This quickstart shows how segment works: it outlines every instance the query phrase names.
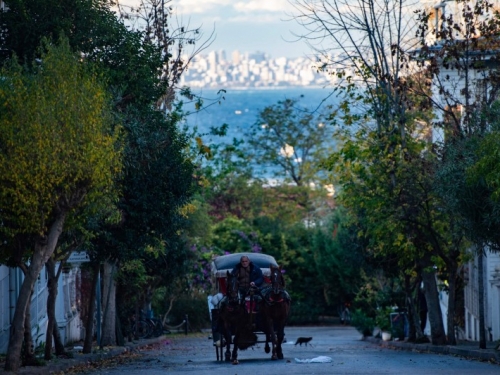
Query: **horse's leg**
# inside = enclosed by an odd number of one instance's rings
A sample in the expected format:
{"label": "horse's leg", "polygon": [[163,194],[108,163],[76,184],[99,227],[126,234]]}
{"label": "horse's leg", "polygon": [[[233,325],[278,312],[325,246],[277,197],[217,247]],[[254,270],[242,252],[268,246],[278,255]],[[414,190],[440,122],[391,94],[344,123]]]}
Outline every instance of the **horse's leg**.
{"label": "horse's leg", "polygon": [[228,362],[231,360],[231,353],[230,349],[231,341],[231,336],[232,338],[230,327],[226,326],[224,329],[224,336],[226,349],[225,354],[225,361]]}
{"label": "horse's leg", "polygon": [[270,318],[269,321],[269,332],[271,340],[272,346],[272,354],[271,358],[272,360],[276,360],[277,359],[276,346],[277,342],[276,335],[274,328],[274,323],[273,319]]}
{"label": "horse's leg", "polygon": [[282,348],[282,344],[284,340],[285,333],[284,331],[287,320],[288,318],[290,305],[287,301],[283,306],[283,313],[281,317],[281,319],[279,319],[278,334],[277,343],[277,354],[279,359],[283,359],[284,358]]}
{"label": "horse's leg", "polygon": [[260,310],[258,316],[259,321],[259,325],[264,333],[266,338],[265,345],[265,353],[269,353],[270,351],[270,345],[269,347],[270,338],[268,326],[267,311],[264,300],[263,299],[260,306]]}
{"label": "horse's leg", "polygon": [[264,332],[266,337],[265,348],[265,353],[270,353],[271,349],[269,343],[273,344],[272,343],[273,339],[272,338],[272,321],[269,316],[270,312],[266,307],[262,312],[262,317],[264,321],[263,328],[264,326]]}
{"label": "horse's leg", "polygon": [[277,328],[277,342],[276,347],[277,355],[278,359],[282,359],[284,358],[282,348],[282,344],[284,337],[284,324],[280,323],[278,327]]}
{"label": "horse's leg", "polygon": [[265,353],[269,353],[270,351],[270,346],[269,344],[271,340],[270,335],[270,331],[268,327],[269,325],[266,311],[263,309],[261,309],[260,315],[262,331],[264,332],[266,340],[265,341]]}
{"label": "horse's leg", "polygon": [[270,347],[269,343],[271,340],[269,332],[264,332],[266,337],[265,346],[265,353],[270,353]]}
{"label": "horse's leg", "polygon": [[271,359],[274,360],[278,359],[277,352],[277,339],[275,331],[273,327],[271,334],[272,344],[272,354]]}
{"label": "horse's leg", "polygon": [[237,343],[238,341],[238,330],[236,330],[236,333],[234,338],[232,356],[232,364],[235,365],[239,364],[237,357],[238,355],[237,351],[238,351]]}
{"label": "horse's leg", "polygon": [[270,347],[270,343],[272,342],[269,325],[269,323],[266,316],[266,318],[263,324],[262,325],[266,340],[265,341],[265,349],[264,347],[265,353],[270,353],[271,349]]}

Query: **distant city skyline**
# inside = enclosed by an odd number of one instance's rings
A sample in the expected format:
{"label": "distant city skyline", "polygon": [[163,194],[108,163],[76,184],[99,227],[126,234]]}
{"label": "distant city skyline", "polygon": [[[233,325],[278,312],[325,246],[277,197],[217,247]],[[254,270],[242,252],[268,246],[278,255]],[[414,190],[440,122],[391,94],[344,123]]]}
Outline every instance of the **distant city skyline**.
{"label": "distant city skyline", "polygon": [[322,87],[330,85],[335,81],[335,77],[323,72],[318,72],[311,60],[306,57],[291,58],[283,57],[274,58],[263,52],[256,52],[252,53],[236,50],[232,51],[220,50],[201,54],[194,57],[181,79],[180,84],[195,88],[273,88],[296,87]]}

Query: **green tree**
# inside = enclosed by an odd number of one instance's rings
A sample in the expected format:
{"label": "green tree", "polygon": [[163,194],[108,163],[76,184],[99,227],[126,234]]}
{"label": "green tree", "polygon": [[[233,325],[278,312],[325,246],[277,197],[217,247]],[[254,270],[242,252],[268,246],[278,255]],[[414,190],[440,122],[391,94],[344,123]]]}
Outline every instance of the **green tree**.
{"label": "green tree", "polygon": [[0,61],[11,58],[14,54],[18,57],[21,65],[30,63],[36,58],[40,57],[39,46],[42,38],[57,40],[61,34],[67,35],[72,50],[87,52],[101,50],[107,50],[117,31],[115,27],[117,20],[115,15],[109,8],[109,0],[42,0],[34,2],[27,0],[9,0],[8,7],[5,12],[0,12],[0,46]]}
{"label": "green tree", "polygon": [[[245,150],[247,157],[255,166],[254,174],[264,177],[266,171],[279,179],[281,184],[292,182],[298,186],[306,186],[310,183],[317,183],[321,181],[321,170],[319,166],[332,148],[333,141],[332,137],[333,131],[324,114],[320,113],[315,113],[305,108],[300,108],[298,99],[286,99],[263,109],[246,136],[248,144]],[[264,173],[258,170],[263,169]]]}
{"label": "green tree", "polygon": [[[117,18],[115,13],[109,9],[110,2],[102,0],[65,0],[56,4],[50,0],[44,0],[35,3],[30,1],[16,0],[9,3],[9,10],[0,14],[2,21],[2,60],[8,60],[15,53],[23,62],[40,57],[38,48],[41,38],[55,39],[60,34],[66,35],[73,50],[84,56],[87,62],[93,61],[107,77],[107,91],[111,93],[116,108],[115,115],[123,110],[124,106],[131,101],[140,101],[145,106],[164,91],[155,75],[157,71],[161,69],[161,62],[153,62],[152,56],[161,56],[151,45],[141,45],[141,34],[130,32]],[[88,226],[87,231],[98,231],[105,222],[98,225],[100,213],[96,212],[88,214],[94,217],[84,218]],[[123,69],[124,66],[141,66],[134,72]],[[144,81],[140,85],[133,78],[138,78]],[[148,82],[155,82],[154,91]],[[92,338],[92,329],[86,331]],[[82,237],[78,242],[82,243],[85,239]],[[128,81],[123,81],[124,77],[129,77]],[[95,263],[99,261],[93,256]],[[145,75],[152,72],[155,74]]]}
{"label": "green tree", "polygon": [[[114,114],[124,125],[124,172],[114,186],[123,191],[119,204],[121,216],[114,214],[114,220],[109,220],[99,211],[83,213],[86,227],[81,229],[80,244],[85,240],[84,232],[92,238],[89,248],[94,270],[99,270],[99,263],[108,260],[121,266],[131,259],[140,258],[151,267],[143,267],[142,279],[155,284],[161,279],[166,284],[182,270],[187,253],[182,244],[182,230],[186,224],[185,207],[192,192],[192,165],[186,152],[187,136],[178,129],[183,115],[181,110],[173,106],[176,84],[187,62],[183,60],[186,46],[194,46],[201,36],[198,29],[174,28],[170,26],[171,10],[162,2],[144,2],[137,9],[148,25],[146,29],[128,29],[123,22],[136,18],[137,14],[122,12],[119,20],[107,0],[65,0],[55,3],[51,0],[32,1],[14,0],[9,2],[9,11],[0,13],[2,27],[0,40],[1,60],[8,60],[15,54],[24,62],[40,56],[37,49],[42,37],[55,38],[62,33],[68,37],[71,48],[97,67],[106,79],[106,90],[112,94]],[[96,307],[90,306],[84,351],[90,351],[92,340],[92,309]],[[106,325],[114,337],[114,323],[106,321]],[[113,311],[108,311],[112,319],[115,315]],[[148,287],[136,289],[146,291]],[[91,305],[96,301],[91,297]]]}
{"label": "green tree", "polygon": [[[483,44],[471,37],[473,33],[496,30],[493,23],[479,22],[490,8],[482,1],[472,8],[465,9],[461,16],[466,24],[462,29],[448,13],[436,14],[442,9],[422,10],[421,25],[414,17],[414,3],[406,1],[387,1],[367,0],[354,5],[342,0],[323,0],[316,2],[298,0],[295,5],[299,12],[297,19],[307,30],[303,38],[315,43],[312,47],[322,54],[317,66],[332,73],[347,96],[340,108],[346,113],[342,118],[344,125],[351,125],[366,115],[372,131],[358,134],[343,145],[341,168],[347,165],[349,171],[343,172],[348,192],[342,195],[361,194],[367,199],[360,199],[356,205],[343,202],[350,209],[355,209],[355,216],[369,218],[364,235],[369,233],[370,246],[379,251],[384,247],[393,255],[398,254],[406,269],[405,281],[413,272],[422,273],[428,302],[433,342],[442,344],[446,341],[436,289],[433,266],[441,261],[445,263],[451,280],[456,278],[456,266],[461,256],[462,238],[446,224],[451,221],[446,216],[432,183],[439,160],[438,145],[423,148],[415,138],[415,122],[429,125],[433,122],[430,116],[421,117],[422,112],[431,110],[444,111],[459,121],[456,99],[465,93],[465,107],[469,107],[474,92],[452,80],[465,75],[468,83],[473,76],[463,69],[459,75],[446,71],[439,75],[440,67],[473,67],[480,59],[470,49]],[[414,31],[421,40],[423,53],[419,55],[419,61],[426,61],[421,67],[410,63],[405,51],[415,50]],[[433,47],[426,42],[436,36],[444,40]],[[437,29],[428,33],[431,17],[435,17]],[[468,39],[458,44],[456,38],[460,33],[469,35]],[[448,329],[449,342],[454,342],[454,329]],[[462,126],[456,120],[449,130]],[[364,105],[366,109],[354,106],[353,102]],[[448,320],[451,325],[454,320],[452,315]],[[449,314],[455,313],[451,304]],[[431,82],[437,90],[430,90]],[[445,99],[437,99],[436,92]],[[342,53],[331,53],[338,48]],[[433,136],[440,135],[434,128]],[[450,86],[443,84],[449,79]],[[318,39],[328,43],[317,43]],[[413,283],[406,282],[407,288]],[[457,48],[461,43],[465,48]]]}
{"label": "green tree", "polygon": [[[445,337],[440,314],[437,287],[434,280],[433,257],[443,252],[447,247],[447,236],[443,226],[448,219],[437,208],[439,203],[432,189],[432,154],[425,152],[428,148],[427,142],[417,136],[406,138],[404,149],[398,139],[399,134],[379,133],[376,127],[360,126],[352,131],[345,129],[344,140],[337,153],[332,154],[331,162],[341,187],[339,194],[340,201],[349,211],[350,215],[361,224],[359,234],[367,240],[368,248],[394,265],[393,258],[403,272],[399,277],[403,277],[405,273],[416,272],[424,277],[426,288],[426,294],[430,309],[434,308],[431,321],[433,328],[433,342],[444,342]],[[410,134],[418,134],[419,129],[416,122],[407,122],[405,133]],[[391,267],[386,267],[384,271],[389,272]],[[394,147],[385,146],[391,143]],[[412,290],[407,290],[409,296]]]}
{"label": "green tree", "polygon": [[337,311],[341,312],[343,304],[352,302],[357,291],[361,286],[361,270],[367,271],[368,266],[366,262],[360,242],[357,238],[357,234],[352,226],[351,228],[347,217],[347,211],[341,207],[337,207],[323,224],[317,223],[312,239],[313,253],[315,266],[320,282],[324,289],[323,293],[328,305],[335,307]]}
{"label": "green tree", "polygon": [[[126,31],[123,24],[119,23],[114,43],[106,50],[95,49],[88,55],[99,61],[109,80],[109,86],[117,99],[116,110],[123,119],[125,134],[124,165],[123,179],[119,181],[123,194],[118,206],[123,215],[119,225],[105,225],[93,244],[100,255],[95,261],[110,260],[127,271],[139,258],[143,264],[136,276],[142,281],[136,285],[122,286],[120,290],[136,290],[137,308],[149,309],[154,291],[161,285],[165,287],[172,284],[185,268],[185,263],[192,255],[186,245],[184,230],[189,228],[187,214],[192,206],[191,200],[196,186],[194,182],[194,165],[188,152],[189,137],[180,128],[184,115],[181,106],[174,103],[176,84],[185,66],[182,57],[185,46],[195,44],[197,31],[184,31],[181,27],[178,33],[167,21],[170,17],[171,10],[157,2],[143,2],[139,8],[148,25],[144,30]],[[114,344],[114,311],[109,310],[110,318],[104,343]],[[121,282],[133,283],[131,278],[124,277],[129,271],[120,277]],[[87,339],[85,349],[89,351],[91,342]],[[114,279],[110,273],[110,286]],[[134,18],[135,14],[125,15]]]}
{"label": "green tree", "polygon": [[[456,1],[452,9],[448,9],[444,6],[433,10],[422,9],[417,13],[420,23],[418,33],[421,47],[417,54],[423,68],[429,72],[435,86],[433,104],[438,115],[434,125],[435,148],[442,157],[442,162],[437,168],[443,186],[438,188],[445,204],[444,210],[454,213],[454,232],[452,236],[456,242],[459,237],[456,233],[462,231],[466,235],[478,257],[478,302],[480,335],[479,348],[486,348],[486,337],[484,321],[484,299],[482,259],[485,244],[495,242],[494,236],[488,236],[498,220],[494,203],[490,200],[491,190],[481,175],[475,175],[474,182],[468,181],[468,177],[463,174],[471,167],[467,164],[477,162],[477,151],[471,151],[485,134],[489,133],[491,119],[488,114],[494,101],[498,98],[499,83],[497,66],[491,62],[498,58],[498,52],[491,49],[491,44],[497,40],[500,24],[493,2],[480,0],[475,2]],[[468,223],[467,230],[463,231],[463,223]],[[457,202],[461,202],[459,210],[453,211],[457,206]],[[454,178],[452,187],[451,180],[443,181],[449,177]],[[465,187],[463,191],[457,190],[456,186]],[[455,251],[455,255],[461,255],[460,251]],[[437,22],[430,22],[431,17]],[[446,187],[452,195],[445,191]],[[449,329],[448,334],[454,334]],[[483,220],[480,226],[476,225]]]}
{"label": "green tree", "polygon": [[[478,258],[478,283],[479,289],[484,288],[482,277],[483,258],[486,247],[493,251],[500,251],[500,238],[498,232],[498,201],[495,195],[496,166],[492,163],[496,158],[494,150],[494,142],[498,136],[498,112],[499,106],[496,101],[490,108],[484,106],[480,111],[470,114],[469,132],[460,137],[456,137],[447,141],[443,148],[443,160],[436,176],[436,189],[440,194],[444,203],[444,208],[454,215],[455,231],[460,233],[467,240],[466,245],[473,246],[473,252]],[[481,292],[479,298],[480,326],[484,328],[484,300]],[[486,339],[484,331],[480,336],[480,346],[485,346]]]}
{"label": "green tree", "polygon": [[112,131],[112,118],[106,91],[95,74],[87,70],[71,52],[67,41],[62,40],[59,46],[46,45],[40,63],[35,63],[33,74],[24,73],[21,67],[14,61],[2,71],[0,98],[3,110],[0,115],[1,136],[0,173],[2,225],[0,229],[3,237],[2,256],[23,269],[25,278],[22,284],[13,319],[5,368],[9,370],[16,370],[19,366],[25,314],[29,303],[32,287],[44,265],[53,253],[67,218],[72,216],[76,207],[98,201],[101,196],[113,193],[113,178],[120,170],[120,154],[116,148],[116,138]]}

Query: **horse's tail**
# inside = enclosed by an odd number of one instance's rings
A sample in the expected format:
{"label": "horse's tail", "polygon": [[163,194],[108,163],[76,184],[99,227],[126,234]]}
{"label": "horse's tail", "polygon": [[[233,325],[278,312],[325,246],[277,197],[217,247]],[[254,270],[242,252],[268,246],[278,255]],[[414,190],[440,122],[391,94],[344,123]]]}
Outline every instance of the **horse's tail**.
{"label": "horse's tail", "polygon": [[244,350],[256,344],[258,338],[256,334],[250,329],[242,329],[238,334],[236,340],[237,340],[235,343],[240,350]]}

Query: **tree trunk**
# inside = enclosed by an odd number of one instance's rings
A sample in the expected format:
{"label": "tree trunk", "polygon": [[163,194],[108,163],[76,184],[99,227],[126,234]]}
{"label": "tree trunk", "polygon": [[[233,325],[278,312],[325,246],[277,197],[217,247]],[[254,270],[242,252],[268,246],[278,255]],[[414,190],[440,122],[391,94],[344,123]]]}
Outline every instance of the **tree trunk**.
{"label": "tree trunk", "polygon": [[483,249],[481,248],[478,252],[478,294],[479,312],[479,349],[486,349],[485,321],[484,300],[484,279],[483,275],[484,271],[483,262],[484,257],[483,254]]}
{"label": "tree trunk", "polygon": [[[416,307],[415,300],[413,296],[415,288],[412,288],[410,281],[410,277],[407,275],[405,275],[405,285],[407,310],[408,312],[409,330],[408,341],[413,342],[422,342],[424,339],[424,335],[420,326],[419,317]],[[418,288],[418,285],[415,287]]]}
{"label": "tree trunk", "polygon": [[410,276],[405,274],[404,277],[404,286],[406,297],[406,301],[407,315],[409,323],[408,341],[413,342],[416,338],[416,334],[413,317],[415,313],[414,306],[411,295],[412,295],[410,281]]}
{"label": "tree trunk", "polygon": [[135,308],[135,312],[134,319],[135,327],[134,336],[136,340],[138,337],[138,331],[139,325],[138,323],[141,319],[142,321],[140,305],[141,303],[139,299],[136,303]]}
{"label": "tree trunk", "polygon": [[55,354],[58,355],[62,355],[66,354],[66,351],[63,343],[61,337],[57,323],[54,324],[53,333],[54,342],[55,350]]}
{"label": "tree trunk", "polygon": [[147,314],[152,310],[152,300],[155,288],[154,286],[150,285],[148,285],[146,289],[143,308],[144,310],[144,315],[145,313],[147,318]]}
{"label": "tree trunk", "polygon": [[34,353],[34,347],[32,334],[31,329],[31,316],[30,312],[31,304],[31,298],[33,294],[33,289],[30,294],[30,299],[26,311],[24,323],[24,335],[23,333],[24,339],[23,338],[24,345],[23,362],[27,365],[37,364]]}
{"label": "tree trunk", "polygon": [[61,338],[58,327],[55,313],[58,290],[58,282],[63,265],[63,263],[60,264],[59,268],[56,273],[55,267],[56,263],[52,256],[46,263],[46,267],[48,278],[48,286],[47,309],[48,322],[47,326],[46,335],[45,351],[44,360],[50,360],[52,356],[52,341],[53,339],[55,350],[55,355],[61,355],[66,353]]}
{"label": "tree trunk", "polygon": [[455,332],[456,293],[457,281],[457,274],[458,266],[456,262],[450,262],[447,265],[449,270],[448,274],[449,294],[448,302],[447,325],[447,341],[449,345],[455,345],[457,344]]}
{"label": "tree trunk", "polygon": [[91,288],[90,293],[88,311],[87,320],[85,326],[85,333],[84,344],[82,352],[85,353],[91,353],[92,349],[94,321],[94,317],[96,308],[96,290],[98,279],[98,275],[100,266],[97,261],[93,266],[93,276]]}
{"label": "tree trunk", "polygon": [[[66,351],[63,343],[61,337],[57,323],[57,318],[56,320],[54,316],[53,337],[54,341],[55,353],[57,355],[61,355],[66,354]],[[58,281],[60,277],[63,267],[64,263],[62,262],[61,262],[55,276],[55,281],[56,285],[55,289],[57,294],[57,289]],[[54,304],[56,301],[56,297],[54,297]]]}
{"label": "tree trunk", "polygon": [[103,322],[101,340],[101,347],[106,346],[111,346],[116,345],[116,284],[114,279],[116,267],[114,263],[106,262],[104,263],[103,280],[103,304],[104,308],[103,317]]}
{"label": "tree trunk", "polygon": [[11,324],[9,342],[5,366],[5,371],[17,371],[21,364],[20,360],[25,326],[25,322],[26,310],[28,306],[31,295],[31,289],[37,279],[33,277],[36,270],[33,270],[34,266],[30,267],[29,272],[25,275],[16,304],[13,320]]}
{"label": "tree trunk", "polygon": [[125,344],[125,339],[123,334],[121,321],[118,312],[116,315],[116,331],[117,345],[120,346],[124,346]]}
{"label": "tree trunk", "polygon": [[30,303],[31,292],[40,272],[47,261],[54,251],[59,237],[62,231],[65,218],[65,214],[60,214],[51,225],[47,238],[39,238],[35,244],[34,252],[31,258],[30,264],[25,273],[23,282],[21,286],[15,309],[13,320],[11,324],[9,341],[4,370],[11,371],[17,371],[22,363],[20,361],[22,344],[24,332],[24,323],[27,310]]}
{"label": "tree trunk", "polygon": [[421,327],[420,316],[417,312],[415,308],[415,304],[413,304],[412,324],[414,328],[415,334],[415,342],[418,343],[429,342],[423,331]]}
{"label": "tree trunk", "polygon": [[55,309],[57,294],[57,283],[55,269],[55,261],[51,256],[46,263],[46,267],[48,278],[48,288],[47,307],[48,324],[47,322],[46,337],[44,360],[50,360],[52,356],[52,342],[54,327],[57,326],[56,321],[55,313]]}
{"label": "tree trunk", "polygon": [[431,342],[435,345],[446,345],[446,337],[443,322],[441,309],[440,307],[438,291],[435,276],[435,272],[427,267],[423,269],[422,276],[424,284],[424,290],[428,308],[429,319],[431,331]]}

